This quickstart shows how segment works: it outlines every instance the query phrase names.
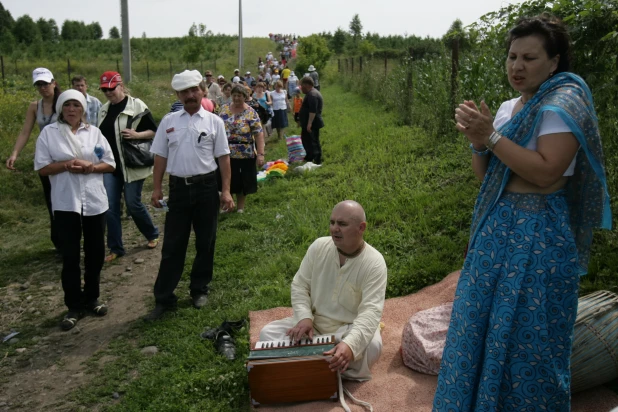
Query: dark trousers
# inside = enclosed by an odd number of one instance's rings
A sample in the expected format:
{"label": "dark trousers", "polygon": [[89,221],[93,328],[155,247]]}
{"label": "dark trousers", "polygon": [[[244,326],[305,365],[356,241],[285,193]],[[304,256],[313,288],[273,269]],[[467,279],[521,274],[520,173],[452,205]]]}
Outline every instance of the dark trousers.
{"label": "dark trousers", "polygon": [[54,215],[52,210],[51,195],[51,185],[49,176],[41,176],[39,175],[42,185],[45,199],[50,219],[51,237],[52,242],[57,251],[61,251],[61,244],[59,238],[58,231],[54,222]]}
{"label": "dark trousers", "polygon": [[[94,303],[99,297],[100,273],[105,259],[105,245],[104,241],[105,231],[105,213],[93,216],[83,216],[75,212],[55,211],[55,221],[59,229],[58,233],[63,257],[63,266],[61,275],[65,304],[70,311],[80,311],[84,308],[84,304]],[[84,264],[85,268],[83,293],[81,286],[81,277],[80,258],[82,233],[84,240]]]}
{"label": "dark trousers", "polygon": [[313,129],[310,133],[303,127],[301,133],[301,138],[303,146],[306,152],[305,161],[309,162],[310,161],[316,164],[322,164],[322,151],[320,141],[320,129]]}
{"label": "dark trousers", "polygon": [[167,203],[169,210],[166,215],[164,237],[161,262],[154,290],[156,303],[165,306],[175,306],[177,299],[174,292],[182,276],[190,234],[192,225],[195,233],[196,256],[194,260],[191,273],[190,292],[192,297],[208,293],[208,286],[213,276],[214,256],[218,215],[220,202],[215,174],[211,173],[200,181],[192,184],[186,184],[183,178],[170,177],[169,184],[169,199]]}

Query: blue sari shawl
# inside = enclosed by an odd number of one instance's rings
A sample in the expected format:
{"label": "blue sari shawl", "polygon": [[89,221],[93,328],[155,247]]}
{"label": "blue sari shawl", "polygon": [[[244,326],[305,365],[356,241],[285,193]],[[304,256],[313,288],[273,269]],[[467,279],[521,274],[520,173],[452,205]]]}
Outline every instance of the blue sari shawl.
{"label": "blue sari shawl", "polygon": [[[602,147],[598,126],[598,120],[594,109],[592,96],[588,87],[580,77],[571,73],[559,73],[545,81],[531,100],[508,122],[497,131],[502,135],[525,148],[536,129],[544,111],[552,111],[559,115],[571,130],[581,146],[577,153],[575,170],[566,186],[566,196],[569,208],[571,227],[577,248],[580,275],[586,274],[589,261],[593,232],[595,228],[611,229],[612,223]],[[502,194],[511,174],[511,170],[494,155],[492,155],[476,202],[472,219],[470,245],[472,245],[490,211]]]}

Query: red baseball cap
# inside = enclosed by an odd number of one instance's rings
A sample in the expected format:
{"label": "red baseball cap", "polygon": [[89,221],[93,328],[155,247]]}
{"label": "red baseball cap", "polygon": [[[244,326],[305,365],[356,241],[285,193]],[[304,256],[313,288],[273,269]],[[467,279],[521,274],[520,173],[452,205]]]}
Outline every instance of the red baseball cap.
{"label": "red baseball cap", "polygon": [[120,83],[122,83],[121,75],[117,72],[113,71],[106,71],[101,75],[100,80],[100,84],[99,88],[114,88]]}

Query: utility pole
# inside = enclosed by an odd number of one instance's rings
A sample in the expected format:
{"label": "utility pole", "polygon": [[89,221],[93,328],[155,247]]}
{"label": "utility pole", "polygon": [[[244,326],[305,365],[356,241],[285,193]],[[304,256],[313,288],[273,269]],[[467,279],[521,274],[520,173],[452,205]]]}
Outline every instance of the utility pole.
{"label": "utility pole", "polygon": [[129,83],[132,77],[131,64],[131,57],[130,40],[129,27],[128,4],[128,0],[121,0],[121,8],[122,42],[123,64],[123,74],[122,72],[123,82]]}
{"label": "utility pole", "polygon": [[242,40],[243,36],[242,29],[242,0],[239,0],[239,33],[238,54],[238,66],[239,70],[242,70],[243,62],[243,53]]}

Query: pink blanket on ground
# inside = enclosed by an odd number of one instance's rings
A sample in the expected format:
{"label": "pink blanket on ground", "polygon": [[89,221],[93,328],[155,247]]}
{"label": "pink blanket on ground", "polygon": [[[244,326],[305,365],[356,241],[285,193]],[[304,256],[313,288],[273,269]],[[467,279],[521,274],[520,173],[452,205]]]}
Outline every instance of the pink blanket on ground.
{"label": "pink blanket on ground", "polygon": [[[384,411],[431,412],[437,377],[416,372],[404,366],[400,352],[402,332],[410,316],[419,311],[431,308],[453,300],[454,294],[459,272],[454,272],[438,283],[425,288],[415,294],[386,300],[382,319],[386,326],[382,332],[383,344],[383,352],[379,362],[372,367],[373,380],[361,383],[344,381],[344,385],[356,398],[371,403],[376,412]],[[606,387],[599,387],[574,394],[572,401],[572,412],[607,412],[618,405],[618,395]],[[269,322],[292,315],[292,309],[280,307],[271,309],[249,313],[250,325],[251,348],[259,339],[259,331]],[[290,405],[260,406],[259,412],[292,410],[303,412],[342,411],[340,404],[329,401],[322,401]],[[347,402],[353,412],[366,411],[346,398]]]}

